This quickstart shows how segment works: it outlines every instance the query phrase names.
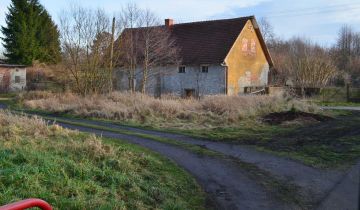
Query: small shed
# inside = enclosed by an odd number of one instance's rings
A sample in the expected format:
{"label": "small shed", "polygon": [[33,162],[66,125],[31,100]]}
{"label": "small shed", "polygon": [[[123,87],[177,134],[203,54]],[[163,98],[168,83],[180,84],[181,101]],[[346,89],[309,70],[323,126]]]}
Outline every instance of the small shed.
{"label": "small shed", "polygon": [[0,92],[13,92],[25,90],[26,86],[26,66],[22,65],[6,64],[1,64],[0,62]]}

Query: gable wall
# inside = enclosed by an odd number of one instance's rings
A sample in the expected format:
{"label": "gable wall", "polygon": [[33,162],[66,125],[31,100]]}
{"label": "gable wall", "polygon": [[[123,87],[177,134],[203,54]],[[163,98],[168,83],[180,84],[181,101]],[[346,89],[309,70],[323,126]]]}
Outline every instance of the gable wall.
{"label": "gable wall", "polygon": [[255,30],[251,21],[249,20],[246,24],[243,30],[240,35],[235,42],[234,45],[227,56],[225,60],[228,67],[228,76],[227,80],[228,86],[228,95],[235,95],[243,93],[244,87],[253,86],[264,86],[268,84],[268,79],[269,65],[266,58],[261,46],[260,42],[256,34]]}

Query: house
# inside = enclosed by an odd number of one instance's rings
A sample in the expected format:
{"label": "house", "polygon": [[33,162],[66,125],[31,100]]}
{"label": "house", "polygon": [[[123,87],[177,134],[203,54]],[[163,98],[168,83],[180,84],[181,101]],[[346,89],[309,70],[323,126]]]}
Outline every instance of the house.
{"label": "house", "polygon": [[[156,95],[167,93],[185,96],[222,94],[231,95],[243,94],[245,89],[249,87],[264,87],[268,85],[269,79],[269,72],[273,65],[272,59],[262,36],[258,25],[254,16],[240,18],[208,21],[174,24],[174,21],[170,19],[165,19],[165,26],[160,26],[168,28],[179,49],[180,64],[155,67],[159,72],[166,72],[166,74],[150,79],[146,86],[147,93]],[[122,71],[116,71],[117,89],[124,90],[128,89],[129,80]],[[135,78],[136,87],[141,82],[141,78]],[[140,28],[137,30],[142,30],[145,28]]]}
{"label": "house", "polygon": [[22,65],[1,64],[0,65],[0,92],[12,92],[24,90],[26,86],[26,67]]}

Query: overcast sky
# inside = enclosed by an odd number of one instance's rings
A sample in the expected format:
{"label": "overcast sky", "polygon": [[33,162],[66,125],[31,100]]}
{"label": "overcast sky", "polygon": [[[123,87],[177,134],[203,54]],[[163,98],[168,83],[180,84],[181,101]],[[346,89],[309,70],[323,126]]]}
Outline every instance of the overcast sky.
{"label": "overcast sky", "polygon": [[[287,39],[296,36],[302,36],[313,40],[324,46],[329,46],[335,42],[337,33],[340,27],[344,24],[352,25],[355,30],[360,31],[360,0],[304,0],[300,1],[286,0],[134,0],[141,8],[148,8],[156,13],[162,18],[172,18],[177,22],[184,22],[226,18],[232,18],[250,15],[254,15],[259,19],[266,16],[273,26],[277,36]],[[39,0],[58,23],[60,11],[69,8],[69,4],[77,4],[92,8],[102,8],[110,14],[113,14],[120,10],[122,6],[130,1],[124,0]],[[4,25],[4,18],[11,0],[0,0],[0,25]]]}

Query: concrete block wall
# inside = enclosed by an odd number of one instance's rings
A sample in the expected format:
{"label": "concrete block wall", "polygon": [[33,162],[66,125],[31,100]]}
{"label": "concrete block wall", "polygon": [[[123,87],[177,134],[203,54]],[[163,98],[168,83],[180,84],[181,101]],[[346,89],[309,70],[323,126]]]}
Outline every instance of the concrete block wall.
{"label": "concrete block wall", "polygon": [[[191,66],[185,66],[185,73],[179,73],[179,66],[171,66],[154,68],[151,75],[148,80],[146,90],[149,95],[159,96],[160,94],[172,94],[180,96],[184,96],[186,90],[194,90],[196,95],[198,94],[201,96],[206,95],[225,94],[225,67],[218,65],[208,65],[208,73],[202,73],[200,65],[193,65]],[[128,90],[128,85],[129,81],[126,73],[118,68],[115,72],[117,83],[117,90]],[[140,90],[142,76],[141,69],[138,69],[136,73],[136,88]]]}

